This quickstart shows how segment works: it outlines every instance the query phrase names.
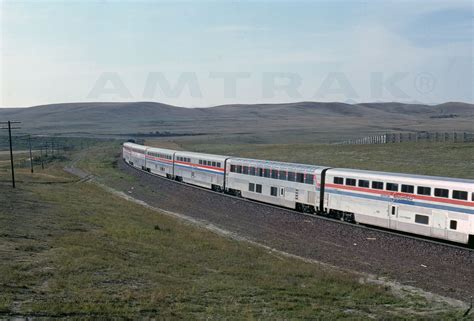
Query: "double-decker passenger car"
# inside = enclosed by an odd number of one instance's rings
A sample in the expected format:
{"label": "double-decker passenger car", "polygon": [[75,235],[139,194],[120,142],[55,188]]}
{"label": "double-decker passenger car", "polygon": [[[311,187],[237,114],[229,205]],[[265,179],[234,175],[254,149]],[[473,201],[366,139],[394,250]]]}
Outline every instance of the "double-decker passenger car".
{"label": "double-decker passenger car", "polygon": [[147,147],[142,145],[131,143],[124,143],[123,148],[123,157],[126,162],[135,167],[140,168],[144,170],[146,169],[146,160],[145,155]]}
{"label": "double-decker passenger car", "polygon": [[149,147],[146,151],[146,171],[163,176],[169,178],[173,178],[174,174],[173,167],[174,169],[174,157],[175,151],[173,150],[158,148]]}
{"label": "double-decker passenger car", "polygon": [[474,203],[472,198],[474,193],[474,186],[471,180],[369,171],[346,169],[329,169],[326,174],[324,192],[324,206],[327,213],[353,218],[356,222],[361,223],[458,242],[467,243],[470,235],[474,235]]}
{"label": "double-decker passenger car", "polygon": [[226,173],[226,190],[243,197],[277,205],[309,212],[314,213],[315,207],[319,200],[319,190],[316,189],[316,183],[320,178],[323,167],[308,165],[241,158],[231,158],[227,160]]}
{"label": "double-decker passenger car", "polygon": [[174,168],[174,175],[177,181],[181,181],[211,189],[218,191],[224,191],[224,170],[227,157],[223,156],[208,154],[197,153],[181,151],[175,151]]}

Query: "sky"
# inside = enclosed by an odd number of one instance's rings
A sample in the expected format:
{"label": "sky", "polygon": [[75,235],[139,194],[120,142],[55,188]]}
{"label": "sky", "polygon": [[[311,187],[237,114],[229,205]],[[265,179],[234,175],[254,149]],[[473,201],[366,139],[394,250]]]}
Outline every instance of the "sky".
{"label": "sky", "polygon": [[24,107],[52,103],[106,101],[153,101],[186,107],[203,107],[227,104],[308,101],[372,102],[381,101],[418,102],[433,104],[454,101],[473,103],[473,31],[474,11],[472,1],[337,1],[152,1],[1,1],[0,28],[0,107]]}

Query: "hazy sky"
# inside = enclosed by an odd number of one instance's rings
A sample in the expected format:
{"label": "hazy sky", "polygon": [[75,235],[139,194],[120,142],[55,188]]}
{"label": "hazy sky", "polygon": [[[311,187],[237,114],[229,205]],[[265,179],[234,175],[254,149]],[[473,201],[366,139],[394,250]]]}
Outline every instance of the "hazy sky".
{"label": "hazy sky", "polygon": [[473,102],[473,6],[471,1],[290,1],[242,1],[238,2],[216,1],[207,2],[89,1],[64,2],[56,1],[1,1],[1,106],[6,107],[39,105],[49,103],[99,101],[157,101],[182,106],[208,106],[221,104],[302,101],[393,101],[435,103],[450,101]]}

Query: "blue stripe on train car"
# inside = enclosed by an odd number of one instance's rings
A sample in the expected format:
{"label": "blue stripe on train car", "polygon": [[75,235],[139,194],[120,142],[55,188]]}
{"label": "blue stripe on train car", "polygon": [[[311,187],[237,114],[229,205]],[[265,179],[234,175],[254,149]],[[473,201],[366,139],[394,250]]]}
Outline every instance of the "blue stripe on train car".
{"label": "blue stripe on train car", "polygon": [[368,199],[380,201],[391,202],[398,204],[402,204],[423,207],[437,209],[445,210],[464,213],[470,214],[474,214],[474,209],[462,208],[443,205],[427,203],[419,202],[410,200],[398,199],[391,199],[387,197],[376,196],[349,192],[332,189],[326,189],[326,192],[336,194],[349,196]]}
{"label": "blue stripe on train car", "polygon": [[196,170],[210,173],[218,175],[224,175],[224,173],[216,172],[211,170],[203,169],[201,168],[188,166],[182,165],[175,163],[175,166],[183,168],[190,170]]}

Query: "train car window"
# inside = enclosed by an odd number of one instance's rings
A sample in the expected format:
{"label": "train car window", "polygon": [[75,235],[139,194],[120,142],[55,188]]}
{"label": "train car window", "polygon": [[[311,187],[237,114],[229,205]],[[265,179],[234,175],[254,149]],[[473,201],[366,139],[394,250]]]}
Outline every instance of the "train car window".
{"label": "train car window", "polygon": [[255,176],[256,172],[256,171],[255,167],[250,167],[249,170],[249,174],[253,176]]}
{"label": "train car window", "polygon": [[191,162],[191,159],[189,158],[187,158],[187,162]]}
{"label": "train car window", "polygon": [[268,177],[266,178],[270,177],[270,169],[264,169],[264,177]]}
{"label": "train car window", "polygon": [[342,185],[344,181],[345,180],[341,177],[334,177],[333,182],[335,184],[337,184]]}
{"label": "train car window", "polygon": [[249,183],[249,191],[254,192],[255,188],[255,184],[253,183]]}
{"label": "train car window", "polygon": [[241,165],[237,165],[236,168],[236,172],[238,173],[242,173],[242,166]]}
{"label": "train car window", "polygon": [[415,221],[416,223],[428,225],[429,223],[429,217],[425,215],[415,214]]}
{"label": "train car window", "polygon": [[422,195],[431,195],[431,189],[430,187],[418,186],[417,189],[417,194]]}
{"label": "train car window", "polygon": [[394,183],[386,183],[386,190],[393,191],[398,191],[398,184]]}
{"label": "train car window", "polygon": [[221,163],[219,162],[217,162],[217,167],[221,168]]}
{"label": "train car window", "polygon": [[282,180],[287,180],[287,172],[285,171],[279,171],[279,179]]}
{"label": "train car window", "polygon": [[352,186],[356,186],[356,179],[348,178],[346,178],[346,185]]}
{"label": "train car window", "polygon": [[230,168],[230,172],[235,172],[235,168],[236,166],[235,165],[231,165]]}
{"label": "train car window", "polygon": [[278,179],[278,171],[276,170],[272,170],[271,173],[271,178],[276,179]]}
{"label": "train car window", "polygon": [[262,185],[258,184],[256,184],[256,192],[258,193],[262,193]]}
{"label": "train car window", "polygon": [[256,175],[262,177],[263,175],[263,169],[262,168],[258,168],[257,173],[258,171],[258,175]]}
{"label": "train car window", "polygon": [[413,194],[414,192],[414,186],[412,185],[408,185],[402,184],[401,189],[402,192],[407,193]]}
{"label": "train car window", "polygon": [[304,183],[304,174],[300,173],[297,173],[296,176],[296,182]]}
{"label": "train car window", "polygon": [[199,160],[199,164],[202,165],[203,165],[203,161],[201,160]]}
{"label": "train car window", "polygon": [[278,194],[278,188],[276,187],[271,187],[271,188],[270,192],[271,196],[277,196]]}
{"label": "train car window", "polygon": [[453,191],[453,196],[452,194],[453,199],[466,200],[468,199],[468,193],[464,191],[454,190]]}
{"label": "train car window", "polygon": [[212,163],[213,168],[214,167],[216,167],[216,162],[214,160]]}
{"label": "train car window", "polygon": [[293,172],[288,172],[288,181],[295,181],[295,173]]}
{"label": "train car window", "polygon": [[434,194],[436,197],[449,198],[449,191],[450,190],[446,189],[435,188]]}
{"label": "train car window", "polygon": [[358,182],[358,186],[360,187],[369,188],[370,184],[368,180],[359,180]]}
{"label": "train car window", "polygon": [[455,230],[457,229],[457,221],[453,220],[450,220],[450,229]]}
{"label": "train car window", "polygon": [[243,166],[242,173],[246,175],[248,175],[249,171],[249,167],[247,166]]}
{"label": "train car window", "polygon": [[377,189],[382,190],[383,188],[384,183],[379,181],[372,181],[372,187],[373,189]]}
{"label": "train car window", "polygon": [[308,184],[314,184],[314,175],[310,174],[306,175],[305,179],[305,183]]}

